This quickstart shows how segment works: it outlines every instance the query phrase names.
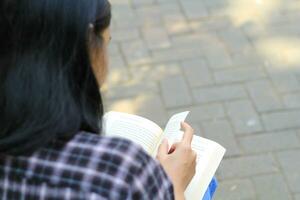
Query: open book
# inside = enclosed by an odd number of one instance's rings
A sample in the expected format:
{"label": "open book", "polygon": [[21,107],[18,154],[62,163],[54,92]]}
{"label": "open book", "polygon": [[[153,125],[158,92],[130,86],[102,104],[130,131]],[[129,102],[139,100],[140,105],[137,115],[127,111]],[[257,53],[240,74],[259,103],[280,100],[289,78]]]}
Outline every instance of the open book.
{"label": "open book", "polygon": [[[141,145],[151,156],[155,157],[159,146],[163,138],[167,138],[170,146],[174,143],[181,140],[183,133],[179,124],[185,120],[189,112],[188,111],[173,115],[167,123],[165,130],[163,130],[153,122],[149,120],[139,116],[124,113],[114,112],[109,112],[104,115],[103,122],[103,131],[104,135],[111,136],[123,137],[135,142],[136,143]],[[213,141],[194,135],[192,142],[192,148],[197,154],[196,172],[185,192],[185,196],[187,200],[197,200],[202,199],[204,194],[218,167],[225,153],[225,149],[220,145]]]}

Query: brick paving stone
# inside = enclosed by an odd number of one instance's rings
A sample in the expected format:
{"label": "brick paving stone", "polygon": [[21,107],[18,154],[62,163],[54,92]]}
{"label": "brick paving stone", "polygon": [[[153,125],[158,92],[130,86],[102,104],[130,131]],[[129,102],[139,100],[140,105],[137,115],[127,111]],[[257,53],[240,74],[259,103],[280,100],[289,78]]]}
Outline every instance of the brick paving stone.
{"label": "brick paving stone", "polygon": [[191,29],[185,18],[185,17],[181,12],[173,14],[168,14],[162,17],[163,22],[169,35],[176,35],[181,34],[188,33]]}
{"label": "brick paving stone", "polygon": [[299,194],[295,194],[294,196],[294,200],[300,200],[300,192]]}
{"label": "brick paving stone", "polygon": [[265,63],[265,67],[275,86],[280,93],[291,93],[300,90],[300,83],[295,74],[289,71],[283,71],[282,68],[283,68],[288,64],[280,63],[274,63],[274,61],[268,61]]}
{"label": "brick paving stone", "polygon": [[287,179],[287,181],[292,192],[297,193],[299,193],[300,191],[300,183],[299,185],[300,178],[300,174],[299,170],[297,171],[292,172],[288,171],[285,171],[285,175]]}
{"label": "brick paving stone", "polygon": [[260,119],[258,115],[254,109],[250,101],[248,100],[241,100],[237,101],[234,101],[226,103],[226,106],[228,115],[232,121],[234,127],[237,134],[244,134],[258,132],[263,130],[263,128],[261,124]]}
{"label": "brick paving stone", "polygon": [[168,36],[166,32],[163,28],[156,28],[150,27],[148,28],[144,28],[143,31],[142,31],[145,38],[145,40],[149,49],[151,50],[156,49],[167,48],[171,46]]}
{"label": "brick paving stone", "polygon": [[181,46],[181,48],[171,48],[159,50],[156,50],[152,52],[152,62],[156,63],[172,61],[179,61],[189,59],[193,59],[201,57],[202,53],[201,49],[200,49],[197,47],[190,46],[186,45],[188,46]]}
{"label": "brick paving stone", "polygon": [[[156,18],[159,18],[162,13],[161,12],[160,7],[159,5],[155,3],[156,4],[142,6],[135,8],[135,12],[136,12],[138,16],[144,16],[151,17],[156,16]],[[158,19],[152,19],[152,21],[156,21]]]}
{"label": "brick paving stone", "polygon": [[109,52],[109,56],[118,56],[120,53],[119,48],[117,42],[113,42],[115,41],[111,42],[108,48]]}
{"label": "brick paving stone", "polygon": [[[169,3],[173,3],[174,4],[174,0],[155,0],[160,4]],[[176,2],[175,4],[178,5]]]}
{"label": "brick paving stone", "polygon": [[[161,13],[160,7],[156,4],[154,4],[152,5],[143,6],[139,7],[135,10],[137,15],[137,19],[139,22],[141,27],[146,27],[146,28],[150,26],[155,27],[163,27],[161,23],[161,17],[160,19]],[[157,16],[155,17],[152,16]]]}
{"label": "brick paving stone", "polygon": [[298,139],[295,131],[283,131],[281,132],[274,132],[263,134],[255,135],[239,138],[239,142],[244,150],[248,153],[253,153],[266,152],[277,151],[287,149],[300,148],[300,142],[299,137]]}
{"label": "brick paving stone", "polygon": [[[212,69],[222,69],[231,67],[233,64],[232,60],[228,52],[226,52],[226,50],[222,48],[217,48],[215,49],[205,49],[204,54],[205,52],[205,56],[208,61],[209,65]],[[207,46],[205,47],[207,48]]]}
{"label": "brick paving stone", "polygon": [[[213,55],[213,53],[220,54],[221,57],[221,54],[227,55],[228,53],[225,46],[217,35],[216,31],[212,30],[208,30],[206,31],[199,31],[191,34],[187,34],[187,36],[191,36],[192,34],[196,39],[197,37],[200,38],[196,41],[198,42],[199,41],[198,45],[204,50],[203,52],[208,55],[207,58],[209,55]],[[192,25],[192,23],[194,22],[190,22],[191,27]]]}
{"label": "brick paving stone", "polygon": [[119,1],[117,3],[116,1],[112,7],[112,10],[114,14],[113,17],[116,17],[122,15],[134,15],[134,13],[132,7],[128,1],[127,2],[125,1],[121,2],[121,0],[117,0]]}
{"label": "brick paving stone", "polygon": [[192,122],[199,122],[203,120],[215,120],[226,117],[225,116],[225,114],[224,109],[222,105],[217,103],[213,103],[213,104],[202,105],[194,106],[188,106],[183,108],[177,109],[173,109],[169,111],[169,116],[171,116],[176,113],[183,111],[191,111],[188,117],[188,120]]}
{"label": "brick paving stone", "polygon": [[203,0],[204,3],[206,7],[211,8],[219,7],[223,7],[226,6],[226,2],[222,0]]}
{"label": "brick paving stone", "polygon": [[263,175],[255,177],[253,179],[254,186],[259,200],[291,200],[292,198],[290,193],[289,195],[289,190],[282,175],[278,174],[269,174],[267,175]]}
{"label": "brick paving stone", "polygon": [[189,105],[193,102],[190,96],[188,87],[186,82],[182,76],[171,76],[173,77],[168,77],[162,80],[161,81],[162,96],[166,105],[166,107],[170,107],[183,106]]}
{"label": "brick paving stone", "polygon": [[258,155],[245,156],[241,157],[224,159],[221,164],[218,175],[221,179],[237,178],[252,177],[256,175],[259,175],[267,173],[277,172],[280,170],[279,169],[273,156],[269,154],[260,154]]}
{"label": "brick paving stone", "polygon": [[227,10],[225,5],[225,7],[223,6],[220,7],[218,6],[214,7],[209,7],[207,8],[209,13],[211,17],[220,17],[229,16],[229,15],[228,8]]}
{"label": "brick paving stone", "polygon": [[160,8],[161,14],[162,12],[162,17],[169,16],[169,15],[182,14],[180,5],[178,4],[174,4],[171,0],[167,1],[169,0],[158,0],[161,1],[158,5]]}
{"label": "brick paving stone", "polygon": [[109,71],[110,75],[107,80],[108,84],[112,86],[128,80],[129,80],[129,74],[128,69],[122,57],[120,56],[111,56],[110,59],[110,67]]}
{"label": "brick paving stone", "polygon": [[150,5],[155,3],[155,0],[132,0],[133,5],[138,6],[149,5],[150,3]]}
{"label": "brick paving stone", "polygon": [[298,110],[293,110],[291,111],[283,111],[268,113],[262,115],[262,119],[265,126],[268,131],[281,130],[283,129],[294,128],[300,127],[300,111]]}
{"label": "brick paving stone", "polygon": [[[247,24],[241,28],[242,30],[249,39],[250,37],[252,41],[256,41],[260,39],[262,38],[260,37],[267,37],[268,33],[268,32],[265,27],[259,26],[252,26],[251,24]],[[260,56],[258,57],[262,57],[264,56]]]}
{"label": "brick paving stone", "polygon": [[[132,7],[128,4],[119,4],[121,5],[116,5],[112,7],[113,19],[114,24],[115,22],[115,27],[123,29],[134,28],[138,27],[140,24],[140,22],[137,17],[135,12],[133,11]],[[125,19],[127,20],[124,20]]]}
{"label": "brick paving stone", "polygon": [[107,99],[117,99],[131,97],[135,96],[146,91],[152,93],[159,93],[159,88],[157,84],[152,82],[147,81],[142,83],[133,81],[134,82],[128,82],[121,84],[116,85],[110,84],[108,83],[106,88],[102,89],[102,91]]}
{"label": "brick paving stone", "polygon": [[145,43],[144,41],[139,39],[140,40],[138,40],[123,42],[122,43],[121,48],[122,46],[122,51],[126,58],[129,65],[133,65],[134,66],[144,64],[146,64],[150,62],[150,55],[149,51],[145,48]]}
{"label": "brick paving stone", "polygon": [[[208,35],[204,34],[190,33],[189,33],[182,35],[180,34],[172,36],[171,35],[171,40],[174,47],[179,48],[183,46],[188,46],[186,45],[196,48],[200,48],[198,49],[203,50],[203,41],[207,39]],[[215,37],[211,36],[209,36],[211,43],[218,43],[218,42]]]}
{"label": "brick paving stone", "polygon": [[286,108],[300,108],[300,93],[289,93],[291,94],[287,94],[283,96],[283,101]]}
{"label": "brick paving stone", "polygon": [[279,92],[283,93],[299,91],[300,89],[300,84],[296,77],[293,75],[286,75],[279,74],[271,76],[272,80],[274,83]]}
{"label": "brick paving stone", "polygon": [[221,18],[210,18],[204,21],[191,21],[189,24],[192,29],[200,34],[204,31],[217,31],[225,29],[229,27],[230,25],[230,20],[226,18],[222,17],[223,18],[219,17]]}
{"label": "brick paving stone", "polygon": [[[273,17],[270,22],[271,24],[272,22],[272,26],[270,26],[270,31],[277,35],[287,34],[288,35],[292,37],[296,36],[297,37],[300,31],[299,27],[295,26],[297,22],[293,21],[299,19],[299,15],[298,13],[294,16],[290,15],[292,14],[292,12],[284,15],[280,15],[274,16]],[[293,19],[293,17],[296,17],[296,19]]]}
{"label": "brick paving stone", "polygon": [[[113,25],[114,25],[112,29],[113,29],[113,30],[118,28],[119,29],[125,29],[136,28],[141,25],[139,24],[142,23],[138,20],[137,16],[132,14],[127,16],[126,14],[122,15],[113,17]],[[127,19],[125,23],[120,23],[120,19]]]}
{"label": "brick paving stone", "polygon": [[152,61],[156,63],[164,62],[177,61],[178,61],[178,59],[176,55],[178,55],[177,53],[177,49],[171,48],[167,48],[169,49],[156,50],[152,52]]}
{"label": "brick paving stone", "polygon": [[258,111],[265,112],[283,108],[283,106],[278,95],[277,94],[271,82],[267,80],[259,80],[247,83],[247,87],[251,97]]}
{"label": "brick paving stone", "polygon": [[129,4],[129,2],[128,1],[120,0],[110,0],[110,2],[113,6],[125,4]]}
{"label": "brick paving stone", "polygon": [[299,157],[300,153],[300,149],[296,150],[284,151],[277,153],[277,157],[282,168],[283,168],[285,175],[287,178],[289,186],[293,192],[297,193],[300,192],[300,170],[299,172],[300,166],[300,161]]}
{"label": "brick paving stone", "polygon": [[243,179],[239,180],[231,180],[220,182],[214,198],[216,200],[254,200],[256,196],[254,187],[252,182],[248,179]]}
{"label": "brick paving stone", "polygon": [[136,28],[131,28],[129,29],[118,29],[111,31],[111,33],[113,40],[118,42],[122,41],[120,42],[131,40],[139,39],[140,37],[139,30]]}
{"label": "brick paving stone", "polygon": [[[167,120],[168,120],[166,112],[164,106],[160,97],[156,94],[151,93],[147,92],[141,92],[135,96],[128,98],[123,98],[112,100],[106,100],[106,106],[107,110],[111,110],[128,113],[135,114],[145,117],[151,120],[160,125],[165,124],[166,124]],[[144,106],[142,105],[146,104],[149,106]]]}
{"label": "brick paving stone", "polygon": [[156,83],[156,81],[160,81],[167,77],[177,75],[181,75],[182,73],[180,65],[178,63],[170,62],[164,62],[166,63],[156,64],[143,65],[135,66],[130,68],[131,76],[134,81],[141,82],[151,82]]}
{"label": "brick paving stone", "polygon": [[217,71],[214,74],[215,79],[217,83],[227,83],[240,82],[258,79],[266,76],[262,68],[258,66],[251,66],[249,67],[245,67],[233,68]]}
{"label": "brick paving stone", "polygon": [[256,65],[260,66],[264,63],[264,59],[260,57],[260,56],[257,52],[253,51],[247,51],[245,52],[235,52],[231,54],[231,58],[232,60],[233,66],[250,65]]}
{"label": "brick paving stone", "polygon": [[207,9],[206,9],[204,5],[201,1],[189,0],[180,0],[183,10],[185,14],[189,20],[198,19],[203,17],[207,17],[208,15]]}
{"label": "brick paving stone", "polygon": [[225,156],[233,156],[240,155],[243,153],[242,152],[235,137],[234,136],[233,131],[228,121],[226,120],[217,120],[213,121],[207,122],[202,122],[201,125],[203,127],[204,131],[204,135],[209,139],[211,139],[221,144],[226,148],[226,152]]}
{"label": "brick paving stone", "polygon": [[247,96],[247,94],[243,87],[240,85],[227,85],[223,86],[217,86],[194,89],[193,92],[195,99],[198,103],[204,103],[218,101],[224,101],[229,100],[242,98],[246,98]]}
{"label": "brick paving stone", "polygon": [[224,41],[230,52],[239,52],[245,49],[245,47],[249,47],[250,43],[242,31],[238,29],[234,28],[230,28],[228,29],[224,29],[219,31],[218,33],[223,41]]}
{"label": "brick paving stone", "polygon": [[203,86],[206,85],[210,85],[214,83],[211,73],[208,67],[207,68],[207,63],[202,59],[195,59],[193,60],[189,60],[182,62],[182,67],[190,86],[193,87]]}

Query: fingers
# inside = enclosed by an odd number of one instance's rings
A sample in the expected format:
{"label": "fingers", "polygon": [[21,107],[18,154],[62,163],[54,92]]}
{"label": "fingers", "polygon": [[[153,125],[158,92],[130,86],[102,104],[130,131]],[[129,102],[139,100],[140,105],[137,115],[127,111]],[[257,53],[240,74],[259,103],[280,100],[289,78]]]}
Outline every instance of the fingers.
{"label": "fingers", "polygon": [[171,144],[173,145],[171,146],[169,151],[168,154],[170,154],[174,152],[180,143],[176,142],[178,143]]}
{"label": "fingers", "polygon": [[167,139],[164,138],[162,142],[159,146],[157,156],[163,156],[168,154],[169,145]]}
{"label": "fingers", "polygon": [[182,140],[183,144],[190,146],[193,138],[194,132],[193,128],[188,124],[184,122],[182,122],[181,125],[182,129],[184,132]]}

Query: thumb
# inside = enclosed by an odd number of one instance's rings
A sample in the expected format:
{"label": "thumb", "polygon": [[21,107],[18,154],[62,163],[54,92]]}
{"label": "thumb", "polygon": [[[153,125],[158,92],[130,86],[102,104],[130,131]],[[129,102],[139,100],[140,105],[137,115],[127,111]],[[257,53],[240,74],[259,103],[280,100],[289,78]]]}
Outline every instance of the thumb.
{"label": "thumb", "polygon": [[168,139],[164,138],[158,149],[157,157],[158,156],[163,156],[168,154],[169,145],[167,140]]}

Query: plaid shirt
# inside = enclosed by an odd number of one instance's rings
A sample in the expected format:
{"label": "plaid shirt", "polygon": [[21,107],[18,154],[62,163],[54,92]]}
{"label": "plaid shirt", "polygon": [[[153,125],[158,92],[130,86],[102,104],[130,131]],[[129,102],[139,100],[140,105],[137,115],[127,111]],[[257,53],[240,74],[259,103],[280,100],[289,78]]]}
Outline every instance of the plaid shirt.
{"label": "plaid shirt", "polygon": [[37,151],[29,157],[22,156],[16,157],[12,157],[4,155],[0,155],[0,199],[5,200],[41,199],[46,200],[54,199],[65,200],[70,199],[74,200],[87,199],[91,200],[98,199],[126,200],[130,199],[161,200],[174,200],[173,188],[172,184],[159,163],[153,159],[139,146],[127,140],[110,137],[105,137],[83,132],[80,132],[68,142],[56,141]]}

